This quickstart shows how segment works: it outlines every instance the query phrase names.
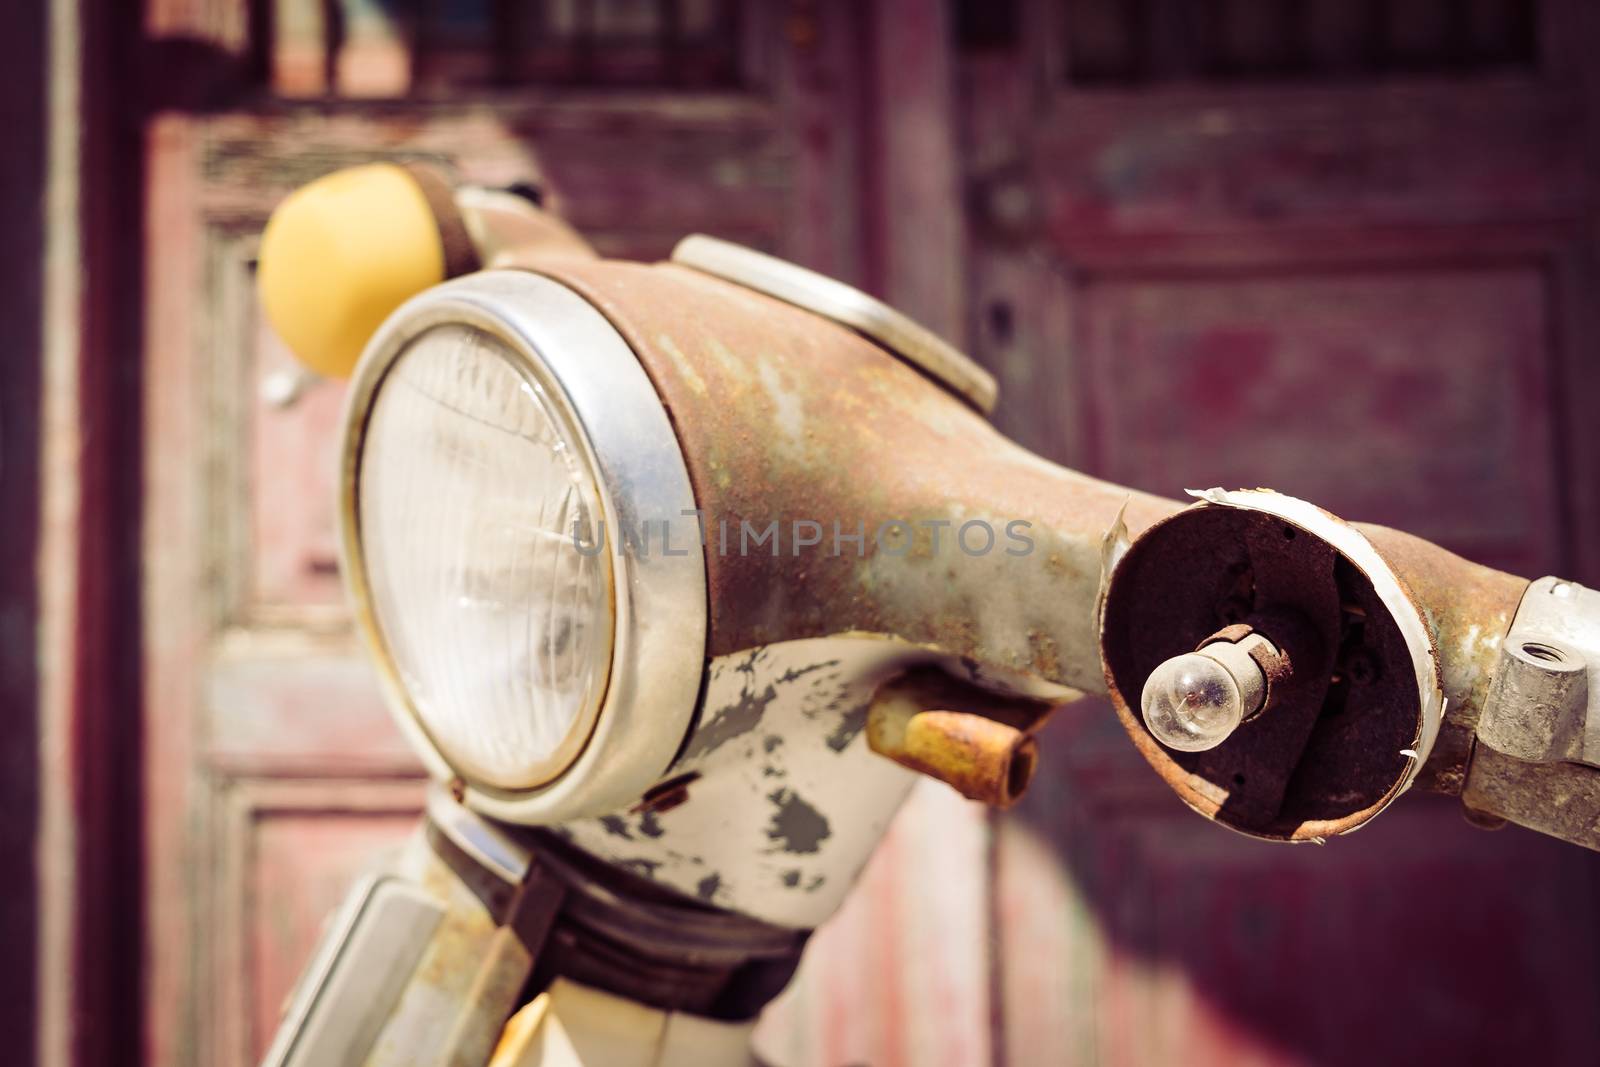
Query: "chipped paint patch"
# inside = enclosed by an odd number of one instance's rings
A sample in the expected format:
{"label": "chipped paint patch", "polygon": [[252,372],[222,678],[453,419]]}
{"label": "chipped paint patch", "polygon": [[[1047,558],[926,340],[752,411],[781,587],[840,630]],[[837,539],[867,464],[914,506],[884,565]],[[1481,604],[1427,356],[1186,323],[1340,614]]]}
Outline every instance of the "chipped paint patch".
{"label": "chipped paint patch", "polygon": [[630,858],[616,861],[617,866],[629,872],[645,878],[654,878],[658,869],[662,866],[661,861],[638,858]]}
{"label": "chipped paint patch", "polygon": [[782,851],[792,853],[814,853],[820,851],[821,843],[831,835],[830,823],[822,814],[788,788],[780,788],[767,796],[776,807],[766,836],[777,844]]}
{"label": "chipped paint patch", "polygon": [[696,732],[685,753],[686,758],[697,758],[713,752],[725,744],[752,731],[758,726],[767,707],[777,696],[777,688],[769,684],[758,694],[751,688],[744,689],[736,701],[721,708]]}
{"label": "chipped paint patch", "polygon": [[719,874],[713,873],[698,881],[696,888],[696,896],[703,901],[712,902],[715,898],[721,886],[721,878]]}
{"label": "chipped paint patch", "polygon": [[638,859],[659,864],[647,876],[702,901],[716,874],[713,904],[793,927],[814,928],[836,910],[916,776],[852,739],[865,733],[850,720],[862,717],[874,690],[889,675],[929,661],[930,651],[866,633],[849,636],[781,644],[716,657],[708,666],[704,717],[685,753],[646,800],[673,782],[694,781],[685,798],[665,816],[645,802],[616,822],[601,816],[577,820],[565,826],[579,848],[644,874]]}
{"label": "chipped paint patch", "polygon": [[834,730],[830,732],[826,740],[827,745],[835,752],[841,752],[864,730],[871,701],[863,701],[843,714]]}

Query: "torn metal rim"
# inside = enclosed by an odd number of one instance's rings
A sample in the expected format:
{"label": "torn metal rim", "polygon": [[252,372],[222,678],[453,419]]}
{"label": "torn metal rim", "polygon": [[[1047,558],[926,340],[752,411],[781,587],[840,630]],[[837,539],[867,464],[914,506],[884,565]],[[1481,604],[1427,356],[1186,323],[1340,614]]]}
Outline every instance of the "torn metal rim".
{"label": "torn metal rim", "polygon": [[1409,652],[1417,686],[1420,710],[1418,735],[1410,753],[1410,765],[1385,805],[1409,788],[1436,742],[1447,702],[1440,681],[1436,652],[1429,627],[1408,591],[1380,553],[1359,530],[1307,501],[1270,490],[1245,490],[1227,491],[1216,488],[1204,491],[1188,490],[1188,494],[1206,503],[1268,513],[1299,526],[1328,543],[1366,576],[1398,627]]}
{"label": "torn metal rim", "polygon": [[[1408,660],[1412,682],[1399,684],[1415,696],[1406,732],[1394,737],[1400,760],[1388,787],[1361,808],[1336,817],[1323,817],[1276,829],[1256,828],[1221,817],[1216,800],[1190,781],[1189,773],[1174,762],[1170,771],[1164,766],[1171,758],[1144,730],[1136,703],[1131,707],[1118,685],[1106,645],[1108,638],[1104,613],[1098,626],[1107,685],[1116,711],[1138,749],[1190,808],[1237,832],[1269,840],[1304,842],[1350,832],[1374,818],[1413,784],[1439,736],[1446,704],[1432,631],[1411,594],[1379,549],[1358,529],[1306,501],[1269,490],[1189,491],[1200,502],[1185,510],[1189,513],[1224,508],[1270,516],[1306,533],[1342,558],[1368,584],[1374,604],[1389,616],[1398,645],[1395,666],[1402,671]],[[1138,541],[1121,553],[1112,548],[1105,563],[1110,573],[1101,597],[1110,595],[1129,558],[1140,547]],[[1107,538],[1115,541],[1115,526]]]}

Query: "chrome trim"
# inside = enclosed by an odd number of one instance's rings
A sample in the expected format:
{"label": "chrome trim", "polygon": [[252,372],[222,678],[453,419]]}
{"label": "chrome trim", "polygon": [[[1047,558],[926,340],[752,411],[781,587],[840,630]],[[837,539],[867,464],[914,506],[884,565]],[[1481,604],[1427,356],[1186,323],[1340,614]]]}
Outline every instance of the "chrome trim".
{"label": "chrome trim", "polygon": [[[524,271],[496,270],[471,275],[437,286],[402,305],[373,337],[353,375],[345,413],[339,489],[341,567],[359,628],[377,664],[391,711],[435,778],[455,783],[468,807],[492,817],[530,826],[617,810],[634,800],[665,773],[692,722],[703,674],[707,632],[706,576],[692,487],[679,444],[658,394],[626,341],[591,303],[556,281]],[[562,409],[598,481],[612,573],[615,630],[608,684],[589,741],[564,772],[543,787],[510,791],[472,782],[449,765],[424,728],[384,647],[369,598],[361,551],[356,493],[363,436],[372,401],[389,367],[414,339],[430,328],[449,323],[482,329],[508,347]],[[683,554],[630,550],[617,531],[643,529],[657,530],[664,521]]]}
{"label": "chrome trim", "polygon": [[291,993],[272,1043],[262,1060],[262,1067],[307,1067],[345,1060],[354,1055],[363,1061],[397,1004],[445,915],[445,908],[422,888],[389,875],[365,877],[350,893],[332,919],[311,960]]}
{"label": "chrome trim", "polygon": [[777,257],[716,238],[695,234],[681,240],[671,255],[672,262],[707,273],[816,313],[858,332],[933,378],[986,415],[992,412],[998,400],[998,385],[993,376],[964,354],[913,319],[858,289]]}
{"label": "chrome trim", "polygon": [[524,842],[517,840],[503,823],[485,819],[456,801],[440,783],[434,782],[427,787],[425,799],[425,814],[433,826],[458,849],[481,867],[510,886],[520,886],[526,877],[533,861],[532,849]]}

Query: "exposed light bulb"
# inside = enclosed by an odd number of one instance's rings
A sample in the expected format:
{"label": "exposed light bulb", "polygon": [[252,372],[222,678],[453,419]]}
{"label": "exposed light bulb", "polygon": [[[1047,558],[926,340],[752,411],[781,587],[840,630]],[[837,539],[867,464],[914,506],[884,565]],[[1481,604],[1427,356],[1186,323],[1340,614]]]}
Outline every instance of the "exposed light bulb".
{"label": "exposed light bulb", "polygon": [[1143,720],[1157,740],[1170,749],[1187,752],[1203,751],[1216,747],[1229,737],[1245,717],[1245,703],[1238,683],[1228,669],[1215,659],[1199,653],[1188,653],[1169,659],[1156,668],[1146,681],[1141,698]]}

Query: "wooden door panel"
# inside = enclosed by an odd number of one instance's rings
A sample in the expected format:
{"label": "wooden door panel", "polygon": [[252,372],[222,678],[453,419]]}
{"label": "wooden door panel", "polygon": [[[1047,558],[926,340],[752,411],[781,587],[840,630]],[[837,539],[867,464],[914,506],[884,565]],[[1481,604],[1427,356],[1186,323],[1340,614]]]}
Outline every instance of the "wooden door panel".
{"label": "wooden door panel", "polygon": [[318,775],[364,776],[422,775],[421,764],[399,731],[381,697],[373,667],[349,639],[341,642],[342,648],[291,633],[275,635],[235,634],[222,644],[206,678],[206,760],[225,774],[297,776]]}
{"label": "wooden door panel", "polygon": [[253,258],[242,269],[250,298],[250,320],[245,328],[252,345],[244,354],[243,396],[239,398],[247,414],[250,437],[243,445],[248,459],[248,572],[245,613],[257,618],[309,608],[339,608],[344,594],[337,561],[337,482],[341,419],[346,390],[342,382],[306,375],[267,323],[255,300]]}
{"label": "wooden door panel", "polygon": [[1082,358],[1088,363],[1093,468],[1113,480],[1171,494],[1182,488],[1266,486],[1311,500],[1345,517],[1397,526],[1492,565],[1528,574],[1557,556],[1559,509],[1552,469],[1555,452],[1546,287],[1542,273],[1533,267],[1471,270],[1365,271],[1297,276],[1253,275],[1175,280],[1093,279],[1079,289]]}
{"label": "wooden door panel", "polygon": [[206,275],[202,337],[208,359],[199,370],[206,400],[204,445],[205,525],[201,535],[211,580],[205,593],[213,623],[232,630],[313,628],[323,630],[344,625],[343,590],[337,567],[335,496],[339,423],[344,395],[343,384],[303,373],[271,330],[259,306],[254,277],[256,250],[265,209],[211,213],[203,230]]}
{"label": "wooden door panel", "polygon": [[1582,209],[1587,191],[1581,142],[1569,135],[1582,116],[1578,101],[1517,79],[1475,84],[1469,94],[1447,85],[1420,83],[1224,88],[1199,83],[1185,90],[1116,91],[1053,95],[1029,145],[1029,158],[1049,183],[1041,214],[1054,237],[1086,250],[1117,235],[1187,238],[1228,235],[1231,244],[1257,236],[1295,244],[1312,256],[1320,234],[1369,227],[1423,228],[1483,223],[1537,225]]}

